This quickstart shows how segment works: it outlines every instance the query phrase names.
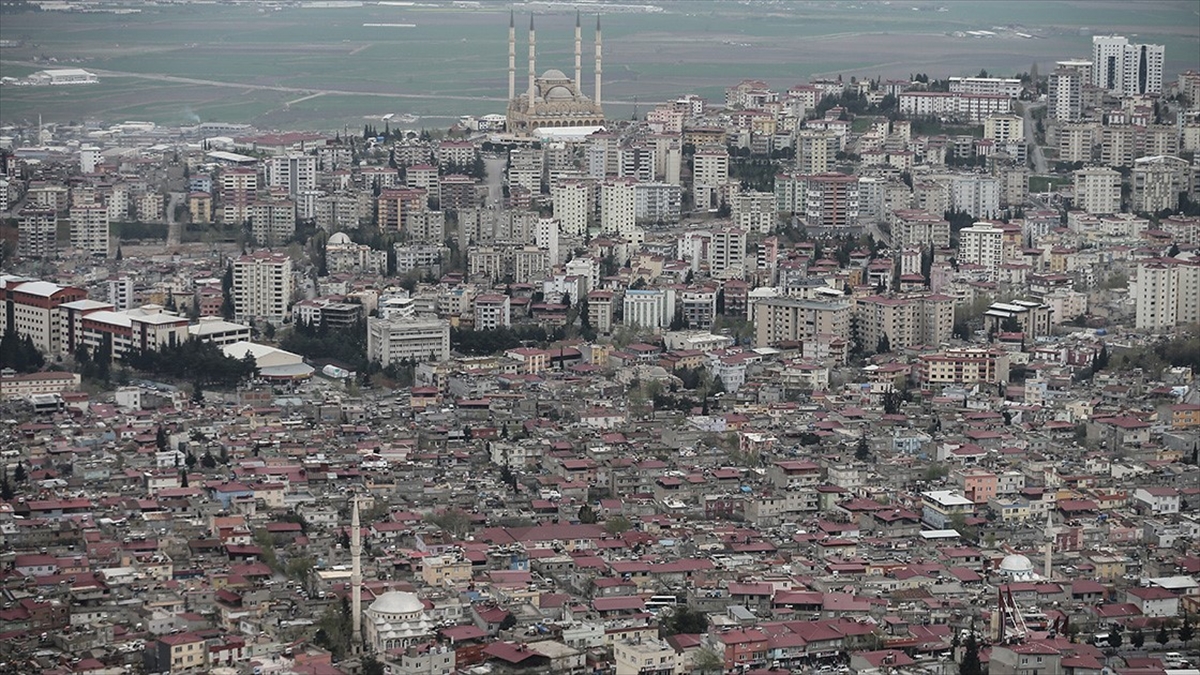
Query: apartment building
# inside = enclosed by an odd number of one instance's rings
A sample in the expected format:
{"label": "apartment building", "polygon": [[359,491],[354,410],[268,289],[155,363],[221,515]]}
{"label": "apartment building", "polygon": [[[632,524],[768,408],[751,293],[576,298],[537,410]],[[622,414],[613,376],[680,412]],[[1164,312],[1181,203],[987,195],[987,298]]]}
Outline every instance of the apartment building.
{"label": "apartment building", "polygon": [[1020,326],[1020,331],[1030,340],[1050,334],[1053,321],[1053,313],[1051,305],[1036,301],[1016,299],[1011,301],[994,303],[984,312],[984,331],[990,334],[1002,332],[1005,324],[1014,321]]}
{"label": "apartment building", "polygon": [[1131,43],[1125,36],[1108,35],[1104,36],[1093,36],[1092,84],[1103,88],[1116,95],[1130,96],[1162,93],[1163,68],[1166,49],[1161,45]]}
{"label": "apartment building", "polygon": [[595,182],[586,180],[562,180],[551,185],[551,196],[553,204],[553,217],[559,220],[563,236],[581,237],[586,235],[595,213]]}
{"label": "apartment building", "polygon": [[380,318],[371,317],[367,321],[368,359],[385,365],[408,361],[416,362],[427,361],[444,361],[450,358],[450,323],[444,319]]}
{"label": "apartment building", "polygon": [[715,278],[720,279],[743,278],[745,274],[745,264],[747,231],[736,228],[724,228],[712,232],[712,236],[708,246],[708,259],[710,275]]}
{"label": "apartment building", "polygon": [[1014,78],[975,77],[949,77],[949,92],[976,95],[1000,95],[1012,98],[1019,98],[1022,88],[1021,80]]}
{"label": "apartment building", "polygon": [[996,94],[974,94],[947,92],[902,92],[898,98],[899,110],[903,115],[917,117],[945,117],[973,123],[980,123],[990,115],[1007,113],[1011,112],[1013,99],[1009,96]]}
{"label": "apartment building", "polygon": [[1114,169],[1099,167],[1092,167],[1074,171],[1075,206],[1089,213],[1108,214],[1121,212],[1121,174]]}
{"label": "apartment building", "polygon": [[864,350],[874,351],[885,335],[891,349],[901,349],[918,345],[938,345],[948,341],[952,336],[954,317],[954,297],[938,294],[907,297],[868,296],[857,299],[854,309],[854,325],[858,339]]}
{"label": "apartment building", "polygon": [[693,191],[694,207],[698,210],[714,210],[720,207],[722,190],[729,183],[729,160],[728,151],[723,147],[708,146],[696,149],[693,159]]}
{"label": "apartment building", "polygon": [[808,226],[829,231],[843,231],[858,225],[859,207],[858,179],[854,176],[834,173],[808,176],[805,182],[804,217]]}
{"label": "apartment building", "polygon": [[984,120],[984,138],[993,141],[998,144],[1021,143],[1025,142],[1023,116],[1009,114],[991,115]]}
{"label": "apartment building", "polygon": [[1009,377],[1009,353],[998,349],[976,348],[955,348],[933,354],[921,355],[918,360],[917,378],[921,386],[938,385],[996,384],[1007,382]]}
{"label": "apartment building", "polygon": [[107,208],[100,204],[91,203],[71,206],[70,212],[70,238],[72,247],[89,255],[103,257],[107,257],[109,252],[110,232],[108,213]]}
{"label": "apartment building", "polygon": [[593,330],[600,334],[608,334],[612,332],[613,324],[613,292],[597,290],[587,293],[588,320]]}
{"label": "apartment building", "polygon": [[284,189],[290,197],[294,198],[303,192],[315,190],[317,185],[317,156],[297,153],[272,156],[264,165],[265,182],[268,187]]}
{"label": "apartment building", "polygon": [[826,301],[776,297],[753,299],[750,304],[750,321],[755,325],[755,345],[761,347],[772,346],[784,342],[810,340],[823,335],[833,339],[848,340],[850,335],[852,308],[849,301],[840,299]]}
{"label": "apartment building", "polygon": [[485,294],[474,297],[474,330],[491,330],[501,328],[507,328],[511,326],[511,302],[509,296],[497,294]]}
{"label": "apartment building", "polygon": [[1152,214],[1165,209],[1178,209],[1180,193],[1192,193],[1192,188],[1195,169],[1186,161],[1178,157],[1164,156],[1146,157],[1135,160],[1131,175],[1132,179],[1132,211]]}
{"label": "apartment building", "polygon": [[639,222],[654,222],[673,223],[678,221],[681,216],[682,200],[682,187],[676,184],[653,182],[642,182],[635,185],[635,219]]}
{"label": "apartment building", "polygon": [[405,231],[410,215],[427,209],[427,195],[424,190],[404,188],[382,189],[376,201],[377,226],[384,232],[401,232]]}
{"label": "apartment building", "polygon": [[221,222],[237,224],[246,222],[249,216],[249,207],[257,199],[259,187],[258,174],[253,168],[224,168],[220,175]]}
{"label": "apartment building", "polygon": [[1083,87],[1091,84],[1091,76],[1092,62],[1084,60],[1067,60],[1057,62],[1055,70],[1051,72],[1048,78],[1048,114],[1051,119],[1062,122],[1074,122],[1082,117]]}
{"label": "apartment building", "polygon": [[1200,261],[1171,258],[1160,258],[1140,263],[1137,269],[1137,278],[1129,285],[1135,300],[1135,327],[1142,330],[1161,330],[1184,324],[1191,324],[1200,321]]}
{"label": "apartment building", "polygon": [[795,143],[795,153],[796,169],[798,173],[806,175],[822,174],[831,171],[834,166],[837,153],[842,150],[842,138],[833,131],[804,129],[796,132]]}
{"label": "apartment building", "polygon": [[295,201],[279,199],[254,201],[249,208],[249,218],[251,225],[251,233],[257,243],[263,246],[283,246],[295,235],[296,217]]}
{"label": "apartment building", "polygon": [[1000,189],[999,182],[995,177],[991,176],[973,174],[971,175],[954,175],[950,183],[951,208],[968,213],[974,218],[994,218],[1000,215]]}
{"label": "apartment building", "polygon": [[958,256],[960,262],[980,265],[995,273],[1003,262],[1003,242],[1004,230],[987,223],[981,222],[960,230]]}
{"label": "apartment building", "polygon": [[608,235],[618,236],[629,241],[640,244],[642,235],[637,225],[637,181],[630,178],[611,178],[605,181],[601,189],[601,210],[600,214],[601,232]]}
{"label": "apartment building", "polygon": [[749,232],[768,233],[776,226],[775,194],[765,192],[745,191],[731,197],[731,213],[734,225],[738,228]]}
{"label": "apartment building", "polygon": [[293,293],[292,261],[286,254],[263,250],[240,257],[233,262],[233,287],[232,292],[237,322],[266,321],[277,324],[283,322],[288,315],[288,309]]}
{"label": "apartment building", "polygon": [[57,253],[56,237],[57,215],[53,209],[39,208],[24,208],[20,211],[18,226],[18,242],[17,255],[22,258],[29,259],[51,258]]}
{"label": "apartment building", "polygon": [[897,247],[911,246],[943,248],[950,246],[950,223],[940,215],[919,209],[905,209],[893,211],[892,233],[893,245]]}

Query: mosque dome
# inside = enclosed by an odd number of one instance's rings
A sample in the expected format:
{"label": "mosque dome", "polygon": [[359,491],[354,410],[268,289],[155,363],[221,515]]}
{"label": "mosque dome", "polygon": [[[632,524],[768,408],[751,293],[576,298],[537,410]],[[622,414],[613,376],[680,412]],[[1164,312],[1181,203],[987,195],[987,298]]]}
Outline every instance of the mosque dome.
{"label": "mosque dome", "polygon": [[561,71],[557,69],[551,69],[544,72],[541,79],[548,80],[568,80],[567,76]]}
{"label": "mosque dome", "polygon": [[553,86],[545,95],[545,99],[549,101],[560,100],[571,100],[575,98],[574,94],[568,87],[562,86]]}
{"label": "mosque dome", "polygon": [[329,237],[327,241],[327,245],[347,245],[352,243],[352,241],[348,235],[342,232],[337,232]]}
{"label": "mosque dome", "polygon": [[416,614],[424,611],[424,606],[420,599],[414,594],[400,591],[391,591],[381,595],[370,605],[369,610],[375,614],[389,616]]}
{"label": "mosque dome", "polygon": [[1020,554],[1012,554],[1005,557],[1001,562],[999,567],[999,571],[1010,576],[1028,576],[1032,575],[1034,568],[1032,563],[1028,557]]}

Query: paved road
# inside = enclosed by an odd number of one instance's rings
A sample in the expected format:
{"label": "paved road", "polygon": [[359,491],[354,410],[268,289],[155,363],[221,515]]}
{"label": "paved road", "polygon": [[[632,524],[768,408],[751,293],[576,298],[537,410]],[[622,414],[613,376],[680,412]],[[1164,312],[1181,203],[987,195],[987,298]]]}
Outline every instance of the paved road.
{"label": "paved road", "polygon": [[502,205],[503,197],[502,181],[507,164],[507,160],[503,154],[492,155],[486,154],[483,156],[486,172],[486,184],[488,188],[488,206],[498,208]]}
{"label": "paved road", "polygon": [[[156,81],[230,88],[244,90],[262,90],[301,94],[306,96],[317,95],[336,95],[407,99],[433,99],[471,101],[507,102],[507,98],[437,94],[416,94],[374,91],[360,91],[333,89],[321,89],[231,82],[157,74],[87,68],[91,72],[102,77],[127,77]],[[35,62],[12,60],[0,60],[0,64],[42,68],[46,65]],[[639,102],[607,100],[604,102],[619,105],[637,105]],[[640,105],[649,106],[658,105],[664,102],[640,101]]]}
{"label": "paved road", "polygon": [[168,226],[168,231],[167,246],[177,246],[181,244],[181,237],[183,224],[176,220],[175,215],[177,205],[183,203],[186,198],[186,194],[179,192],[170,192],[166,211]]}
{"label": "paved road", "polygon": [[1034,166],[1033,168],[1036,175],[1045,175],[1049,173],[1048,166],[1041,147],[1037,144],[1035,131],[1036,123],[1032,115],[1033,109],[1045,107],[1046,103],[1036,103],[1032,102],[1024,105],[1023,110],[1024,127],[1025,139],[1032,157]]}

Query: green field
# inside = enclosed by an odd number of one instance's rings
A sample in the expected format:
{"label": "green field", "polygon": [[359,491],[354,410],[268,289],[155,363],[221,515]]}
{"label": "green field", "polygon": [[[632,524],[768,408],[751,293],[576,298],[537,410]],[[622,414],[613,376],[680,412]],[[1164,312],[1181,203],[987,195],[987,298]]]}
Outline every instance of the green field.
{"label": "green field", "polygon": [[[0,92],[0,124],[28,122],[41,114],[46,121],[147,119],[169,125],[205,120],[252,123],[261,128],[356,128],[387,113],[420,115],[427,126],[442,126],[461,115],[503,111],[507,85],[507,4],[495,2],[481,8],[369,6],[337,9],[286,8],[276,11],[221,5],[152,6],[135,15],[44,13],[5,15],[0,22],[0,39],[21,45],[0,49],[0,75],[20,78],[41,67],[84,67],[101,73],[100,85],[58,88],[6,87]],[[936,76],[973,74],[982,68],[1001,75],[1025,71],[1036,61],[1044,74],[1056,59],[1089,55],[1092,33],[1118,32],[1167,45],[1167,77],[1200,64],[1200,4],[1193,1],[1093,2],[896,1],[832,4],[827,2],[753,3],[672,0],[660,14],[604,13],[606,111],[616,118],[684,93],[697,93],[720,102],[725,87],[747,77],[763,79],[779,89],[818,76],[905,77],[917,71]],[[573,14],[565,11],[538,15],[538,69],[573,70]],[[518,18],[517,87],[525,83],[525,17]],[[591,17],[584,21],[584,90],[591,92]],[[1012,27],[1006,36],[984,39],[951,35],[954,31],[992,30],[999,26]],[[364,23],[414,23],[416,28],[368,27]],[[1012,31],[1033,34],[1037,39],[1014,38]]]}

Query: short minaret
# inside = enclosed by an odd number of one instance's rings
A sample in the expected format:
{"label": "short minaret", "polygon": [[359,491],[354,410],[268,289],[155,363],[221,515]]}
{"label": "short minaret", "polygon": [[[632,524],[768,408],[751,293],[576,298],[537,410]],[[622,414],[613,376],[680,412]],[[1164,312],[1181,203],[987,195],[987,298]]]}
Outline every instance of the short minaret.
{"label": "short minaret", "polygon": [[528,58],[528,113],[533,114],[535,107],[535,82],[536,72],[535,57],[536,41],[533,15],[531,14],[530,18],[529,33]]}
{"label": "short minaret", "polygon": [[582,57],[580,12],[577,10],[575,30],[575,86],[577,94],[582,95],[582,86],[581,73]]}
{"label": "short minaret", "polygon": [[595,42],[595,81],[594,102],[598,108],[601,105],[602,81],[602,37],[600,16],[597,14]]}
{"label": "short minaret", "polygon": [[513,12],[510,9],[510,21],[508,37],[508,98],[510,102],[515,98],[515,20]]}
{"label": "short minaret", "polygon": [[352,559],[351,580],[352,641],[352,645],[359,646],[362,640],[362,633],[361,618],[362,614],[361,603],[362,578],[361,567],[361,558],[362,546],[358,498],[356,494],[352,499],[352,511],[350,545],[350,550]]}

